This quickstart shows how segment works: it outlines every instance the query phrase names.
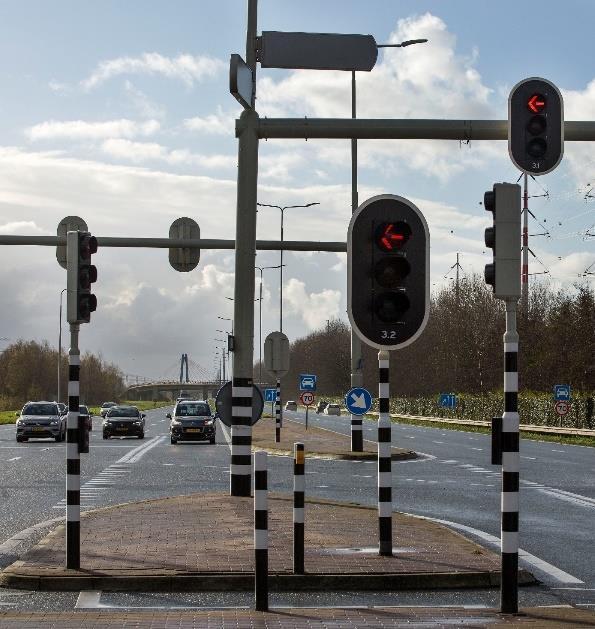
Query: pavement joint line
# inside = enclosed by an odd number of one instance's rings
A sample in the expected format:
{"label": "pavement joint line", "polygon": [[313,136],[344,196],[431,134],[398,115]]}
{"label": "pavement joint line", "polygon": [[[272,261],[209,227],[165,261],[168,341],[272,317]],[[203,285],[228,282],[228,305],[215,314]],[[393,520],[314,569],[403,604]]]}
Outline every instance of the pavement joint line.
{"label": "pavement joint line", "polygon": [[[583,581],[547,562],[519,548],[519,560],[529,565],[535,570],[547,576],[543,581],[547,583],[547,577],[551,577],[548,584],[553,580],[558,583],[577,584],[584,584]],[[500,550],[500,539],[488,533],[472,527],[447,520],[425,516],[419,516],[415,514],[405,514],[432,521],[466,532],[484,541],[490,549]]]}

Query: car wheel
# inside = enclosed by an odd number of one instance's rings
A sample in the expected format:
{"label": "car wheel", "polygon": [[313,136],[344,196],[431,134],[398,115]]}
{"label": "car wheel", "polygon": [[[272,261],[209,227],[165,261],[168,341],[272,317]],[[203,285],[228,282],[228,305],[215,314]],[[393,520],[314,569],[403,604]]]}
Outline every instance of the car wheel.
{"label": "car wheel", "polygon": [[103,434],[103,439],[105,440],[109,439],[109,436],[105,434]]}
{"label": "car wheel", "polygon": [[172,437],[170,437],[170,443],[173,444],[177,444],[177,440]]}
{"label": "car wheel", "polygon": [[57,442],[61,442],[62,440],[62,436],[60,433],[59,435],[55,437],[55,441]]}
{"label": "car wheel", "polygon": [[144,439],[144,435],[145,437],[144,433],[142,433],[138,435],[138,439]]}
{"label": "car wheel", "polygon": [[216,444],[216,440],[215,437],[214,437],[209,440],[209,441],[211,445]]}
{"label": "car wheel", "polygon": [[16,436],[16,441],[19,443],[23,442],[23,437],[19,436]]}

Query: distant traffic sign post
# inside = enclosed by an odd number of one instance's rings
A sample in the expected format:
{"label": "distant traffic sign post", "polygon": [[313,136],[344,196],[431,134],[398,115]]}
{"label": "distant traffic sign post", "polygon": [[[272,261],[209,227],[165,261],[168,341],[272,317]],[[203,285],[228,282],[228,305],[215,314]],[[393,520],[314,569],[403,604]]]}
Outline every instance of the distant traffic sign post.
{"label": "distant traffic sign post", "polygon": [[271,332],[266,338],[264,345],[264,359],[265,367],[276,379],[276,400],[275,419],[276,423],[275,440],[278,444],[280,441],[280,433],[282,426],[282,409],[281,386],[281,378],[286,374],[289,369],[289,341],[287,336],[282,332]]}
{"label": "distant traffic sign post", "polygon": [[277,393],[276,388],[266,388],[264,391],[265,395],[264,398],[265,402],[270,402],[271,404],[271,416],[274,416],[274,405],[276,401]]}
{"label": "distant traffic sign post", "polygon": [[439,397],[439,406],[442,408],[448,408],[453,409],[456,407],[457,401],[456,395],[452,393],[442,393]]}
{"label": "distant traffic sign post", "polygon": [[570,385],[555,385],[554,390],[554,397],[555,401],[569,401],[571,396],[571,389]]}
{"label": "distant traffic sign post", "polygon": [[308,428],[308,415],[309,407],[314,404],[315,398],[314,394],[309,391],[303,391],[300,395],[300,401],[306,408],[305,427],[307,431]]}

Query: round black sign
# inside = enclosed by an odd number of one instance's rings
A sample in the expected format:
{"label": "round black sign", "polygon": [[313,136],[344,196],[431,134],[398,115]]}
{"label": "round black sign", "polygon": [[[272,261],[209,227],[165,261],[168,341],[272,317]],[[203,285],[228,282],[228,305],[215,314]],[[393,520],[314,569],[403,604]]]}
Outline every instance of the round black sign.
{"label": "round black sign", "polygon": [[[229,381],[221,387],[217,393],[215,403],[216,411],[219,418],[227,427],[231,427],[232,407],[232,383]],[[262,414],[264,406],[264,402],[262,393],[256,385],[253,385],[253,395],[252,418],[251,424],[254,425],[260,418]]]}

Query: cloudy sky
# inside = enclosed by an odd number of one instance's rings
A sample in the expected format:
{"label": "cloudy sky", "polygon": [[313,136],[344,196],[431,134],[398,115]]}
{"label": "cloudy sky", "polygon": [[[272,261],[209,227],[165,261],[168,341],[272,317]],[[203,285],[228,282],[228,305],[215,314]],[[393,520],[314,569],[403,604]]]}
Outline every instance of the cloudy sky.
{"label": "cloudy sky", "polygon": [[[61,218],[78,214],[96,236],[167,236],[170,224],[181,215],[196,219],[205,238],[234,238],[235,226],[237,142],[233,125],[241,110],[228,88],[229,54],[245,55],[246,2],[242,0],[175,2],[139,0],[91,2],[30,0],[26,3],[0,0],[0,234],[53,235]],[[594,5],[584,0],[555,3],[406,1],[382,0],[260,0],[258,29],[373,34],[378,43],[393,43],[413,38],[429,38],[428,44],[381,51],[374,71],[358,75],[358,117],[505,119],[510,88],[523,78],[539,75],[556,83],[564,95],[566,120],[593,120],[595,112]],[[230,324],[216,317],[232,317],[233,252],[202,251],[200,264],[192,273],[178,273],[168,265],[167,250],[103,249],[96,255],[98,311],[81,331],[80,346],[120,365],[126,373],[155,377],[170,374],[182,351],[211,374],[220,331]],[[447,283],[458,251],[464,272],[481,271],[490,257],[483,244],[483,230],[490,220],[479,203],[494,181],[516,181],[519,175],[509,159],[506,142],[360,141],[359,201],[383,192],[410,197],[427,216],[432,238],[431,264],[433,288]],[[287,239],[345,240],[350,213],[350,148],[348,140],[272,141],[260,143],[259,202],[278,205],[320,203],[311,209],[286,211]],[[595,262],[595,177],[595,146],[567,142],[563,161],[555,172],[530,182],[532,271],[569,287]],[[51,247],[0,247],[0,338],[46,339],[57,346],[59,297],[67,279]],[[292,253],[285,256],[284,330],[292,340],[322,325],[331,317],[346,319],[345,255]],[[258,69],[257,110],[262,117],[350,117],[350,73],[267,70]],[[263,336],[279,327],[279,272],[264,272]],[[257,219],[259,238],[279,238],[279,210],[262,208]],[[278,264],[278,252],[261,252],[256,258],[260,267]]]}

